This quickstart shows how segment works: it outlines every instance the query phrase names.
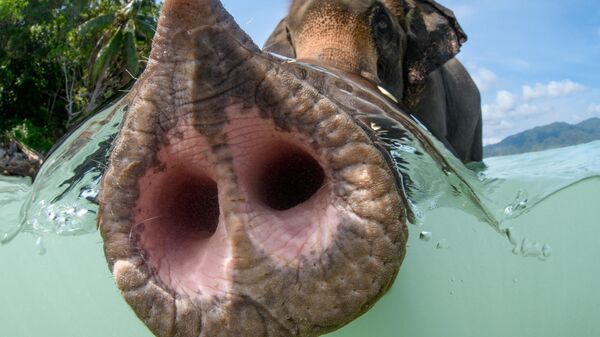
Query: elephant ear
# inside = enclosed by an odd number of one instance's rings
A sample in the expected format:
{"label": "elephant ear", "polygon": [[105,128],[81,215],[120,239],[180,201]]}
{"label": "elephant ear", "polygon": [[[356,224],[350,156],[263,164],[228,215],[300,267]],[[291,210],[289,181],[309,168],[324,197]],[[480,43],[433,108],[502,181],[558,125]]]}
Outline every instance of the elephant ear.
{"label": "elephant ear", "polygon": [[287,18],[283,18],[279,23],[265,43],[263,49],[265,51],[270,52],[291,58],[295,58],[295,51],[289,37],[287,25]]}
{"label": "elephant ear", "polygon": [[460,26],[453,12],[432,0],[400,0],[404,2],[403,7],[404,18],[398,18],[406,30],[408,37],[406,56],[406,75],[410,84],[418,84],[424,82],[429,74],[455,56],[460,50],[461,45],[467,40],[467,36]]}

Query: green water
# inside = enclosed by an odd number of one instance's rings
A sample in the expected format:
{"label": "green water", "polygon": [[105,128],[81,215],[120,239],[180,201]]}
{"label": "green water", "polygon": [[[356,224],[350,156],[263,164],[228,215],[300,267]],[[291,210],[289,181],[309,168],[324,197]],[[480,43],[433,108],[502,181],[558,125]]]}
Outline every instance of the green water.
{"label": "green water", "polygon": [[[525,235],[552,244],[552,255],[544,261],[534,257],[524,257],[511,253],[510,244],[487,226],[458,210],[440,209],[428,213],[426,224],[420,227],[411,225],[408,252],[398,278],[390,292],[368,313],[332,335],[337,336],[408,336],[413,337],[462,336],[496,336],[595,337],[600,335],[600,293],[597,288],[600,271],[600,206],[600,179],[590,179],[565,189],[545,200],[531,211],[510,223]],[[29,235],[18,236],[13,242],[0,248],[0,336],[15,337],[48,336],[76,337],[117,336],[139,337],[152,335],[130,310],[119,294],[106,267],[98,234],[74,237],[48,236],[45,255],[38,255],[34,238]],[[424,230],[431,231],[433,237],[427,242],[419,239],[419,233]],[[445,241],[442,248],[437,248],[439,241]]]}

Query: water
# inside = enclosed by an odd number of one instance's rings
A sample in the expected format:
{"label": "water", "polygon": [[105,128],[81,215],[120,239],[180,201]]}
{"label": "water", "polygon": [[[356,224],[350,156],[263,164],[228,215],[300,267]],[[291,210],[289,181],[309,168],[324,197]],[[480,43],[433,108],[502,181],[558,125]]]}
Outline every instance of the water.
{"label": "water", "polygon": [[[338,336],[364,336],[376,332],[378,336],[595,336],[600,335],[600,323],[595,323],[600,294],[595,288],[600,262],[599,227],[600,209],[597,205],[600,194],[600,142],[549,151],[486,160],[487,168],[467,169],[454,158],[415,121],[406,120],[407,130],[378,116],[361,116],[374,131],[381,146],[388,150],[411,206],[412,220],[407,256],[393,289],[367,314],[333,335]],[[0,255],[0,336],[151,336],[120,297],[105,266],[99,237],[95,227],[98,187],[112,143],[126,107],[117,103],[89,120],[66,140],[50,157],[32,185],[30,180],[0,177]],[[407,132],[423,134],[425,138],[405,137]]]}
{"label": "water", "polygon": [[[438,208],[426,213],[426,221],[420,226],[411,225],[408,252],[394,287],[366,314],[332,335],[338,337],[391,336],[430,337],[530,336],[561,337],[567,336],[592,337],[600,336],[600,324],[597,319],[600,294],[597,290],[597,281],[600,277],[600,235],[598,198],[600,193],[600,179],[587,179],[554,194],[518,218],[507,220],[505,225],[518,228],[522,235],[544,241],[552,247],[552,255],[546,260],[513,254],[511,245],[487,225],[458,209]],[[81,337],[100,337],[113,336],[146,337],[152,336],[131,311],[119,294],[106,267],[99,235],[95,233],[74,237],[46,236],[47,254],[38,256],[33,235],[19,235],[10,243],[0,248],[0,335],[15,337],[46,336]],[[567,153],[574,160],[581,156],[591,159],[598,154],[599,142],[571,148],[518,156],[497,158],[490,161],[491,171],[494,164],[505,165],[554,153],[556,160]],[[422,241],[418,235],[424,231],[432,233],[429,241]],[[438,249],[437,244],[443,240],[446,246]],[[527,171],[528,167],[521,167],[521,173]]]}

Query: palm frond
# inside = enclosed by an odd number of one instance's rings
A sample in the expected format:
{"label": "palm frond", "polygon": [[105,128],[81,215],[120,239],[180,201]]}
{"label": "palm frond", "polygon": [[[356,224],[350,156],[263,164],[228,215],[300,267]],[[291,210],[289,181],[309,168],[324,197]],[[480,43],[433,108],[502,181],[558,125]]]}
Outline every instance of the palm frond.
{"label": "palm frond", "polygon": [[95,82],[108,65],[117,52],[121,48],[123,41],[123,33],[122,29],[118,29],[107,44],[100,50],[92,71],[92,78]]}
{"label": "palm frond", "polygon": [[106,29],[109,25],[113,23],[115,18],[115,13],[109,13],[107,14],[101,15],[91,19],[85,22],[79,26],[79,36],[85,36],[89,34],[93,34],[102,30]]}
{"label": "palm frond", "polygon": [[131,30],[125,31],[124,39],[123,44],[124,42],[125,56],[127,65],[127,69],[133,76],[137,76],[139,72],[139,59],[137,53],[137,49],[134,32]]}

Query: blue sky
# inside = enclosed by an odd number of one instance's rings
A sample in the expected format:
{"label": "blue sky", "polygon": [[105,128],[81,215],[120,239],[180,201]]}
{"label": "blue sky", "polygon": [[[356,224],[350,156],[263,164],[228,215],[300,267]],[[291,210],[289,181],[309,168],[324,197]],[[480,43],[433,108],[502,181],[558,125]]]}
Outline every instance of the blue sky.
{"label": "blue sky", "polygon": [[[485,144],[497,142],[507,136],[523,130],[557,121],[575,123],[591,117],[600,117],[600,0],[572,0],[568,1],[548,0],[440,0],[439,2],[454,11],[469,37],[458,57],[466,66],[482,92],[484,125],[484,140]],[[252,1],[224,0],[224,5],[260,47],[277,23],[286,13],[289,0],[256,0]]]}

